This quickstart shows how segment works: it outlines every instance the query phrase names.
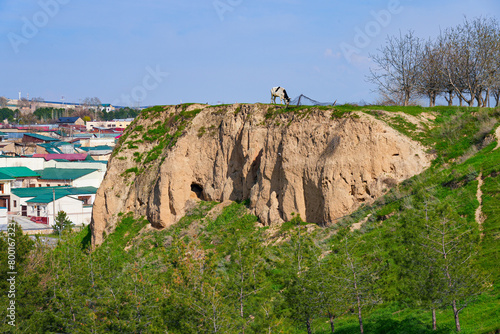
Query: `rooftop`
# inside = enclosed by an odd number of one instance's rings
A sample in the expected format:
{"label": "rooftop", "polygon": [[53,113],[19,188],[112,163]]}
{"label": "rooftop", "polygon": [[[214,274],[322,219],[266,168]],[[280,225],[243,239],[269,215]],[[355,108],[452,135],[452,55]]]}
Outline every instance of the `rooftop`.
{"label": "rooftop", "polygon": [[70,154],[34,154],[33,157],[43,157],[46,161],[55,160],[76,161],[83,161],[87,159],[88,153],[74,153]]}
{"label": "rooftop", "polygon": [[24,136],[28,136],[31,137],[45,141],[50,142],[59,141],[59,139],[57,139],[50,137],[37,134],[33,133],[25,133]]}
{"label": "rooftop", "polygon": [[72,124],[76,122],[81,117],[60,117],[57,123],[68,123]]}
{"label": "rooftop", "polygon": [[75,180],[79,178],[99,170],[100,169],[84,169],[62,168],[44,168],[46,169],[36,171],[41,175],[40,180]]}
{"label": "rooftop", "polygon": [[8,176],[13,178],[30,177],[36,177],[40,176],[39,174],[27,167],[21,166],[17,167],[0,167],[0,173],[2,173]]}
{"label": "rooftop", "polygon": [[0,180],[4,180],[2,181],[9,180],[14,180],[16,179],[4,173],[0,172]]}
{"label": "rooftop", "polygon": [[97,192],[97,188],[93,187],[79,187],[61,186],[56,187],[44,187],[22,188],[14,188],[11,192],[17,196],[23,198],[32,197],[36,197],[48,193],[52,194],[53,190],[57,193],[63,193],[67,195],[91,194],[95,194]]}
{"label": "rooftop", "polygon": [[96,194],[98,188],[92,187],[49,187],[27,188],[18,188],[12,189],[12,193],[17,196],[23,198],[32,198],[25,202],[36,203],[49,203],[53,201],[54,196],[56,200],[66,196],[73,195],[89,195]]}

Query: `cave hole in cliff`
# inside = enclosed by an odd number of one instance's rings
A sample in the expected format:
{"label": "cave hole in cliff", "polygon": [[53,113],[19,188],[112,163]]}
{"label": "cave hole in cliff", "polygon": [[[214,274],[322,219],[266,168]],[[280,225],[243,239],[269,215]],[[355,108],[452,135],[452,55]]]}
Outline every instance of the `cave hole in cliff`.
{"label": "cave hole in cliff", "polygon": [[191,192],[195,194],[197,198],[204,201],[205,200],[206,200],[204,195],[203,192],[203,187],[200,185],[196,183],[192,183],[191,186]]}

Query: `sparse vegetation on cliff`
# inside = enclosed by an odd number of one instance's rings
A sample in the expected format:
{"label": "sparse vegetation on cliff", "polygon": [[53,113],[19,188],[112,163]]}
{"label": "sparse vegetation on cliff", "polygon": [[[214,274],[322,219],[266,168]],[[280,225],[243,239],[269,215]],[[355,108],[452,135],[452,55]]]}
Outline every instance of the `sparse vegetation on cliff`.
{"label": "sparse vegetation on cliff", "polygon": [[[367,113],[427,146],[436,155],[431,167],[399,184],[394,178],[386,177],[381,181],[388,187],[385,195],[347,215],[335,217],[325,227],[305,222],[297,215],[280,226],[262,226],[247,208],[250,202],[234,203],[226,207],[213,202],[201,202],[190,208],[179,222],[162,230],[151,229],[145,218],[122,212],[116,228],[93,253],[89,252],[89,230],[69,235],[54,251],[39,245],[29,254],[36,259],[28,268],[18,291],[23,296],[35,291],[19,311],[19,331],[37,328],[44,332],[107,332],[194,333],[198,332],[251,333],[275,332],[302,333],[359,333],[361,328],[367,333],[453,333],[458,323],[463,333],[493,333],[499,329],[500,272],[498,268],[500,249],[498,238],[500,231],[500,153],[494,133],[500,117],[498,109],[473,109],[453,107],[416,108],[338,106],[331,109],[346,118]],[[168,117],[158,122],[154,119],[138,133],[150,133],[152,141],[145,140],[138,145],[169,143],[188,129],[198,111],[174,118]],[[129,178],[140,177],[148,155],[153,150],[156,159],[165,154],[165,148],[129,153],[138,162],[122,170]],[[453,251],[446,258],[430,249],[429,243],[437,242],[439,230],[444,233]],[[218,124],[199,124],[192,130],[196,139],[202,126],[206,129],[201,138],[208,140],[207,133],[217,130]],[[475,220],[479,208],[483,218],[480,222]],[[276,120],[259,126],[273,127]],[[153,138],[164,129],[169,128],[163,135]],[[243,105],[238,114],[248,112]],[[478,202],[478,186],[483,193]],[[0,304],[7,302],[0,296]]]}

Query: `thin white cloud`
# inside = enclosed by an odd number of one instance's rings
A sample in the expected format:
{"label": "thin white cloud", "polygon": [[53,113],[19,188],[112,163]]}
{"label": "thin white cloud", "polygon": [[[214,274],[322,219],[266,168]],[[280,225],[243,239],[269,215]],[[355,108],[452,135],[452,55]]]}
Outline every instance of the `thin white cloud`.
{"label": "thin white cloud", "polygon": [[324,57],[326,58],[330,58],[337,59],[341,58],[341,53],[339,52],[334,52],[331,48],[327,48],[324,52]]}

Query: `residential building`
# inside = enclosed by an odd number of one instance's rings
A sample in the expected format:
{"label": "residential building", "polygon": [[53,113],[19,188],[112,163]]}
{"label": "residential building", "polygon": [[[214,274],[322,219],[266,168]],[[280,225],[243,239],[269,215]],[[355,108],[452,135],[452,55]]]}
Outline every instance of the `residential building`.
{"label": "residential building", "polygon": [[0,155],[15,155],[15,143],[11,141],[4,141],[0,142]]}
{"label": "residential building", "polygon": [[63,210],[67,214],[69,219],[76,225],[87,225],[90,223],[92,208],[97,190],[95,187],[43,187],[41,188],[21,188],[12,190],[11,205],[13,213],[28,217],[33,221],[44,224],[53,225],[58,212]]}
{"label": "residential building", "polygon": [[78,117],[60,117],[57,122],[60,125],[85,125],[85,123],[82,118]]}
{"label": "residential building", "polygon": [[103,146],[87,147],[80,147],[79,149],[84,151],[88,153],[94,161],[95,160],[104,161],[108,161],[110,157],[113,150],[113,147],[106,145],[101,145]]}
{"label": "residential building", "polygon": [[55,138],[37,134],[33,133],[24,133],[24,134],[22,138],[22,143],[29,144],[49,143],[53,142],[57,142],[60,140]]}
{"label": "residential building", "polygon": [[5,175],[14,179],[15,180],[11,180],[12,188],[23,188],[36,187],[38,182],[37,183],[37,179],[41,176],[39,174],[27,167],[21,166],[16,167],[0,167],[0,173]]}
{"label": "residential building", "polygon": [[8,211],[10,208],[10,201],[11,185],[12,181],[16,181],[14,180],[16,179],[4,173],[0,172],[0,207],[5,207]]}
{"label": "residential building", "polygon": [[90,154],[86,153],[73,153],[71,154],[34,154],[33,157],[39,157],[43,158],[47,161],[53,160],[64,161],[82,161],[91,160]]}
{"label": "residential building", "polygon": [[4,167],[0,169],[0,207],[5,207],[9,212],[11,209],[11,192],[13,188],[30,187],[35,187],[37,182],[39,175],[32,170],[26,167]]}
{"label": "residential building", "polygon": [[134,120],[134,118],[130,118],[126,119],[114,119],[110,121],[101,121],[87,122],[86,125],[86,130],[89,131],[98,131],[99,129],[103,130],[110,129],[114,129],[118,128],[122,131],[130,125]]}
{"label": "residential building", "polygon": [[41,187],[68,186],[78,187],[89,186],[99,187],[102,180],[100,170],[98,169],[84,169],[62,168],[43,168],[45,169],[36,171],[40,176],[38,180],[38,186]]}

